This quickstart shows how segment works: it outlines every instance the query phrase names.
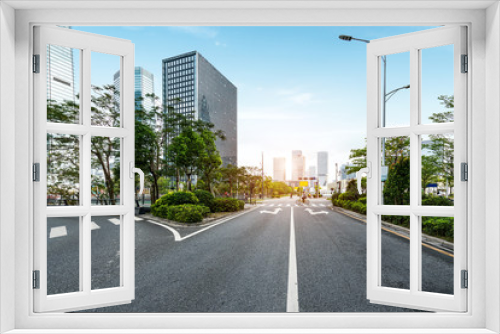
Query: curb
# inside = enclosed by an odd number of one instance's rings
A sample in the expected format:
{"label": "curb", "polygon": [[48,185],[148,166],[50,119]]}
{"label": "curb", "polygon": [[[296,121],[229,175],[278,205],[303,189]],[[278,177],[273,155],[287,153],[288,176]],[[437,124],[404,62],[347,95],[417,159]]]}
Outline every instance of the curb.
{"label": "curb", "polygon": [[[454,244],[436,237],[433,237],[422,233],[422,244],[427,246],[429,248],[434,248],[442,253],[453,257],[454,251]],[[410,233],[410,229],[383,221],[382,222],[383,227],[387,230],[403,237],[409,239]],[[328,206],[331,210],[345,215],[358,220],[366,224],[366,215],[364,215],[354,212],[338,207]]]}

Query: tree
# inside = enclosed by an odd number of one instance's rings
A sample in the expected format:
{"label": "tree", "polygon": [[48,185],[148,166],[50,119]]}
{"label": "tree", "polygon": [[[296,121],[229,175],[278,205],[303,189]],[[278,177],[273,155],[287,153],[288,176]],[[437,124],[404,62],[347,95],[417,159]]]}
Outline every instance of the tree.
{"label": "tree", "polygon": [[192,176],[197,174],[203,167],[203,163],[208,157],[205,142],[201,135],[195,131],[192,127],[184,127],[178,136],[174,137],[168,148],[172,155],[172,161],[177,168],[187,177],[187,190],[191,191],[192,187]]}
{"label": "tree", "polygon": [[201,137],[205,145],[205,151],[206,155],[202,156],[201,159],[200,174],[205,186],[209,192],[213,194],[213,184],[215,179],[220,178],[221,173],[220,168],[222,164],[222,160],[216,146],[215,142],[217,137],[215,133],[206,128],[200,129],[201,133]]}
{"label": "tree", "polygon": [[[438,167],[437,166],[437,157],[430,155],[423,155],[421,158],[422,163],[421,178],[421,185],[423,192],[427,188],[428,184],[433,182],[437,180]],[[424,148],[427,145],[423,145]]]}
{"label": "tree", "polygon": [[226,182],[227,182],[229,186],[229,191],[232,198],[233,196],[234,183],[238,181],[241,176],[245,174],[245,170],[246,171],[244,167],[238,167],[231,164],[229,164],[225,167],[221,168],[222,179]]}
{"label": "tree", "polygon": [[349,158],[351,161],[352,166],[347,166],[345,170],[346,174],[356,173],[357,172],[361,169],[366,167],[367,165],[366,158],[367,154],[367,150],[366,143],[363,148],[359,149],[351,149]]}
{"label": "tree", "polygon": [[401,156],[389,166],[388,176],[383,189],[384,203],[386,205],[409,205],[410,201],[410,158]]}

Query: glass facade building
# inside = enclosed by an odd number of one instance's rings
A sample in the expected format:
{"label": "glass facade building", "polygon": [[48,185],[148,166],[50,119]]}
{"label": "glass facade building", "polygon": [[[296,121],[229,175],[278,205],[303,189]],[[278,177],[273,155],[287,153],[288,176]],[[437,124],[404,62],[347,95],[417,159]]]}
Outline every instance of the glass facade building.
{"label": "glass facade building", "polygon": [[327,181],[328,175],[329,166],[328,161],[328,152],[326,151],[321,151],[317,153],[318,173],[318,178],[319,184],[320,186],[324,186],[327,184],[328,180]]}
{"label": "glass facade building", "polygon": [[174,107],[174,112],[183,114],[194,121],[198,119],[212,123],[216,130],[222,130],[227,138],[223,141],[218,139],[216,144],[225,167],[227,164],[237,165],[237,88],[197,51],[194,51],[169,58],[163,59],[163,95],[164,111],[169,112],[167,106]]}

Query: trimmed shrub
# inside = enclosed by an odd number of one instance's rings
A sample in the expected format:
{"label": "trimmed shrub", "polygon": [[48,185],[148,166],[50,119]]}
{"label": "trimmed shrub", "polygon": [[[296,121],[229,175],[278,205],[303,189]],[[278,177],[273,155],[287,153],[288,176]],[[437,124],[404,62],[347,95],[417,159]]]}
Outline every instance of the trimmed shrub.
{"label": "trimmed shrub", "polygon": [[194,195],[198,198],[199,202],[199,204],[204,206],[210,208],[211,211],[213,211],[213,206],[215,197],[208,191],[199,189],[194,191]]}
{"label": "trimmed shrub", "polygon": [[235,212],[240,210],[241,204],[238,202],[243,202],[236,199],[230,198],[216,198],[214,201],[213,212]]}
{"label": "trimmed shrub", "polygon": [[422,199],[422,205],[429,206],[452,206],[455,204],[451,200],[443,196],[425,195],[424,195]]}
{"label": "trimmed shrub", "polygon": [[242,200],[238,200],[239,210],[239,211],[244,210],[245,202]]}
{"label": "trimmed shrub", "polygon": [[364,197],[362,197],[358,199],[359,202],[366,205],[367,200],[366,196]]}
{"label": "trimmed shrub", "polygon": [[422,228],[423,232],[427,234],[432,236],[443,237],[448,240],[453,241],[454,233],[454,218],[450,217],[422,217]]}
{"label": "trimmed shrub", "polygon": [[183,204],[185,205],[171,206],[161,206],[158,211],[159,217],[180,222],[187,223],[192,223],[201,222],[206,215],[211,211],[206,207],[201,205]]}
{"label": "trimmed shrub", "polygon": [[163,205],[171,206],[175,206],[185,204],[198,204],[199,202],[198,198],[193,193],[185,191],[177,191],[179,192],[174,192],[164,195],[154,203],[158,206],[165,206]]}

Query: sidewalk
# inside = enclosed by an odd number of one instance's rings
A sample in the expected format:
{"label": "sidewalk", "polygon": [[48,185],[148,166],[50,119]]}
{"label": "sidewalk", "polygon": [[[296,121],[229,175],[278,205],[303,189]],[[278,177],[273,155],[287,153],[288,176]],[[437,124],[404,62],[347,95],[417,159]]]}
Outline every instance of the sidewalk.
{"label": "sidewalk", "polygon": [[[439,238],[427,235],[422,232],[422,242],[429,246],[448,253],[452,256],[454,252],[454,244]],[[387,230],[394,233],[406,238],[409,239],[410,235],[410,231],[408,228],[396,225],[383,221],[382,222],[382,226]],[[337,212],[366,223],[366,215],[361,214],[351,211],[345,209],[340,207],[330,206],[333,211]]]}

